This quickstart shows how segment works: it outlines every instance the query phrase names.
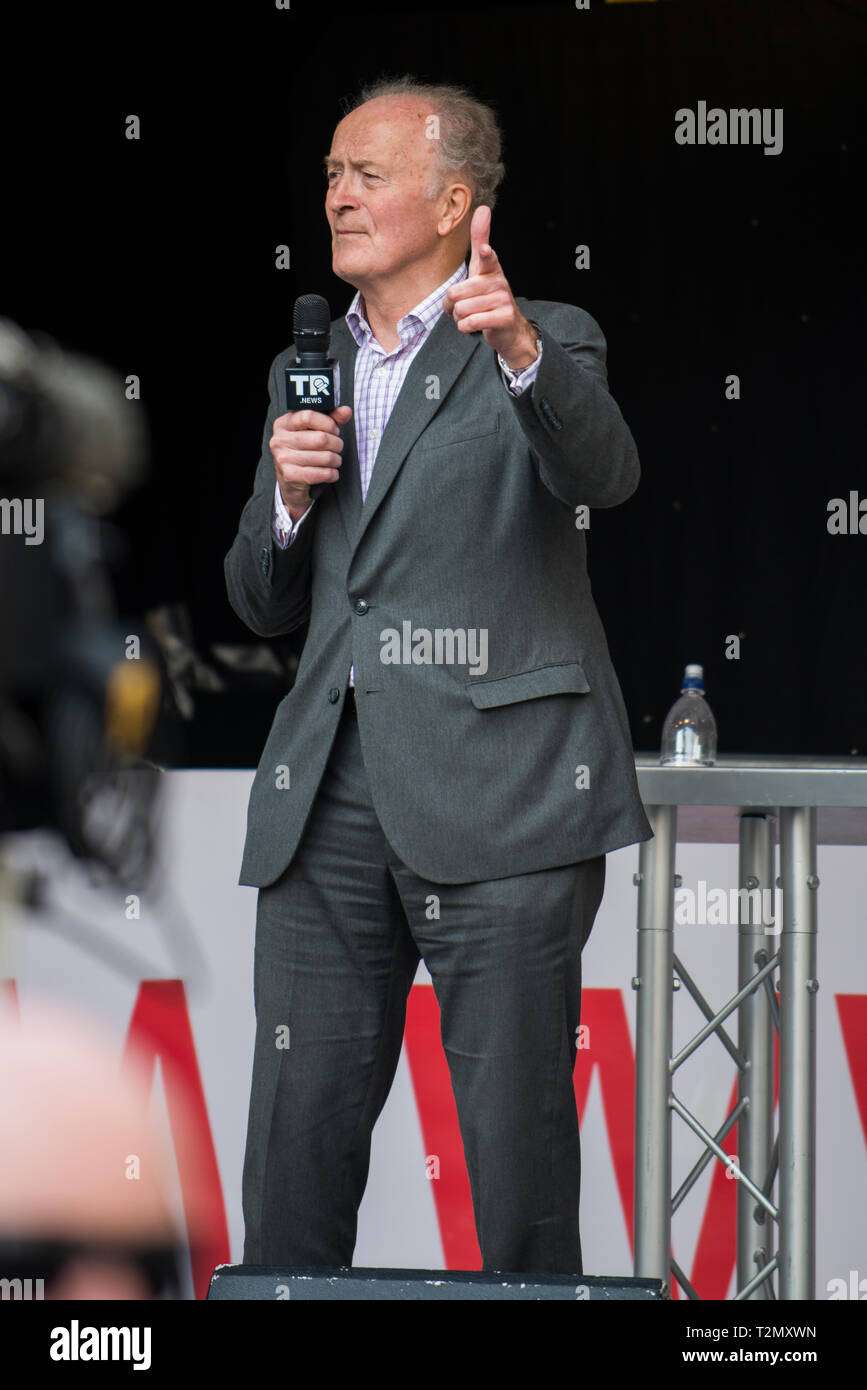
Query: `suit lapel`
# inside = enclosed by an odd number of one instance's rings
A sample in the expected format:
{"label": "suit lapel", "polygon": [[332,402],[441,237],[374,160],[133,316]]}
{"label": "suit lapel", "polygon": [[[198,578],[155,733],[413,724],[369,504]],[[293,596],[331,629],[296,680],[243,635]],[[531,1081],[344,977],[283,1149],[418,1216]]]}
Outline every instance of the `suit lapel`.
{"label": "suit lapel", "polygon": [[360,472],[355,421],[354,376],[358,346],[344,319],[340,319],[333,327],[332,337],[334,352],[340,368],[340,404],[350,405],[353,412],[349,421],[339,429],[344,445],[339,480],[334,484],[323,485],[334,486],[342,519],[351,548],[355,547],[355,537],[361,515],[362,503]]}
{"label": "suit lapel", "polygon": [[[415,356],[397,397],[379,446],[367,495],[361,507],[353,543],[356,548],[417,438],[434,417],[460,373],[483,338],[481,334],[461,334],[450,315],[442,313],[419,352]],[[426,380],[427,376],[436,376],[438,384],[436,399],[430,399]],[[355,474],[359,473],[356,449]],[[358,492],[360,502],[360,478]]]}

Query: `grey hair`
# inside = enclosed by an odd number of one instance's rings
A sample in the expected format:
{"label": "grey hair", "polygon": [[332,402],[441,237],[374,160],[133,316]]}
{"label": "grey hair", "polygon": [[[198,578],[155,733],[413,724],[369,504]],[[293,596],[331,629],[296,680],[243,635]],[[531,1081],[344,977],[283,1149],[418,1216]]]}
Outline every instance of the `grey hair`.
{"label": "grey hair", "polygon": [[364,86],[356,97],[344,103],[344,116],[369,101],[385,96],[413,96],[431,104],[440,119],[437,169],[427,190],[428,196],[435,197],[451,173],[462,171],[472,192],[470,216],[481,203],[494,209],[497,189],[506,171],[501,159],[502,138],[497,116],[492,108],[476,100],[466,87],[454,84],[427,83],[407,73],[401,77],[382,77]]}

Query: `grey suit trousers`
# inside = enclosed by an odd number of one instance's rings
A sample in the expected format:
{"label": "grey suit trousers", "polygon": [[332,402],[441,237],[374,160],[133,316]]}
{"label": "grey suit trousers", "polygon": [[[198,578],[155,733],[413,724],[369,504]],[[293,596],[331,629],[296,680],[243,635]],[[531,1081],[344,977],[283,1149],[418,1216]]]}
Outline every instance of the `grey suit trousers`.
{"label": "grey suit trousers", "polygon": [[420,956],[430,972],[441,1013],[441,1033],[457,1107],[484,1270],[582,1274],[579,1228],[580,1142],[573,1082],[581,999],[581,956],[604,891],[605,854],[561,867],[480,882],[446,885],[418,877],[399,859],[382,832],[370,795],[350,696],[298,850],[281,878],[259,891],[255,951],[256,1040],[243,1183],[246,1264],[349,1267],[354,1254],[358,1211],[368,1176],[372,1129],[389,1093],[401,1051],[407,998]]}

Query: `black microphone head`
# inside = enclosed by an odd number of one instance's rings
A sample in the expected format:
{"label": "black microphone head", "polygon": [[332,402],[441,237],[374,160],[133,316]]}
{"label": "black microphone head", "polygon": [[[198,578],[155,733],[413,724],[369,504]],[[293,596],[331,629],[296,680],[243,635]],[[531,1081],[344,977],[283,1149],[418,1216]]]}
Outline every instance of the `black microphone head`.
{"label": "black microphone head", "polygon": [[293,315],[293,332],[297,356],[300,361],[308,354],[323,354],[323,362],[329,351],[331,334],[330,323],[330,309],[327,301],[324,297],[314,294],[308,294],[296,298]]}
{"label": "black microphone head", "polygon": [[293,317],[293,330],[295,335],[322,334],[328,333],[330,326],[330,311],[328,303],[324,297],[314,294],[309,294],[298,297],[295,302]]}
{"label": "black microphone head", "polygon": [[295,332],[305,332],[320,333],[327,332],[330,325],[330,311],[328,303],[324,297],[314,294],[307,294],[296,298],[293,317],[293,327]]}

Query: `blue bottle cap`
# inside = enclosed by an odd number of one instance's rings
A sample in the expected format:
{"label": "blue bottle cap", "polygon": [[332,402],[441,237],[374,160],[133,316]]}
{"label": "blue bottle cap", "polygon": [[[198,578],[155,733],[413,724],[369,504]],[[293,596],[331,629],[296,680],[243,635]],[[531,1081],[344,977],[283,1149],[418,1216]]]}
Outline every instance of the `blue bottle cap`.
{"label": "blue bottle cap", "polygon": [[696,690],[704,694],[703,667],[699,664],[688,664],[685,669],[684,675],[681,687],[681,691]]}

